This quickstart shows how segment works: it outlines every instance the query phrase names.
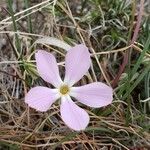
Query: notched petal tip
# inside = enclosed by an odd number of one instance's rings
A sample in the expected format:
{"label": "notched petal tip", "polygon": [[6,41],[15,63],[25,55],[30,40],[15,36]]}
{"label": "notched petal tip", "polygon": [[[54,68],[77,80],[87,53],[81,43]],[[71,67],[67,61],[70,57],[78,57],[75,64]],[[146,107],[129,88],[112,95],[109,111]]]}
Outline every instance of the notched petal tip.
{"label": "notched petal tip", "polygon": [[38,49],[35,51],[35,55],[42,54],[43,52],[47,52],[46,51]]}
{"label": "notched petal tip", "polygon": [[47,55],[47,58],[49,54],[49,58],[52,57],[54,57],[52,54],[44,50],[37,49],[35,53],[35,57],[36,61],[40,61],[38,60],[42,58],[40,57],[46,57]]}

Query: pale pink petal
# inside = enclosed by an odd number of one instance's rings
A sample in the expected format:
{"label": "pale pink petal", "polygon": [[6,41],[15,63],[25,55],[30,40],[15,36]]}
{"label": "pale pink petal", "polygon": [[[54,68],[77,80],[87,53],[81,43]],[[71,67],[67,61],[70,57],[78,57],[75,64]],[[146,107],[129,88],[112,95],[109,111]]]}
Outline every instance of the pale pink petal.
{"label": "pale pink petal", "polygon": [[72,129],[77,131],[84,130],[87,126],[89,122],[89,116],[86,111],[79,107],[71,100],[70,96],[66,97],[62,97],[62,99],[60,109],[62,119],[68,127]]}
{"label": "pale pink petal", "polygon": [[72,87],[71,90],[70,95],[74,97],[82,103],[88,106],[98,108],[96,107],[101,107],[111,104],[111,103],[113,99],[113,92],[112,88],[103,83],[99,82],[95,82],[95,83],[88,84],[83,86],[77,87]]}
{"label": "pale pink petal", "polygon": [[58,68],[57,63],[55,57],[51,54],[45,51],[39,50],[38,51],[35,55],[37,68],[38,72],[40,75],[45,81],[50,83],[56,87],[59,87],[62,82],[61,78],[60,77]]}
{"label": "pale pink petal", "polygon": [[30,107],[42,112],[44,112],[48,110],[53,103],[54,102],[59,98],[59,95],[56,93],[59,93],[55,90],[57,89],[52,89],[45,87],[37,86],[39,87],[35,87],[31,89],[30,90],[26,95],[25,97],[25,101],[29,106]]}
{"label": "pale pink petal", "polygon": [[69,84],[71,86],[76,82],[80,80],[83,76],[84,75],[85,75],[88,70],[90,66],[91,61],[90,58],[90,54],[87,47],[85,45],[81,44],[79,45],[77,45],[69,50],[66,56],[65,63],[66,72],[65,75],[65,83]]}

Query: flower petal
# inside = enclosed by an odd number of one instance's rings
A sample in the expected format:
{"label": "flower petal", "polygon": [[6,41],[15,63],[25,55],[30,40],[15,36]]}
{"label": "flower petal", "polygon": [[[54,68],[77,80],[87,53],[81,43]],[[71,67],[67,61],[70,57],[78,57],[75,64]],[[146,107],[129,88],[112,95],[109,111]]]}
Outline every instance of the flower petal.
{"label": "flower petal", "polygon": [[39,50],[35,55],[37,67],[38,72],[43,79],[47,82],[51,83],[52,84],[56,87],[60,87],[59,86],[62,82],[61,78],[60,77],[58,68],[57,63],[55,57],[51,54],[45,51]]}
{"label": "flower petal", "polygon": [[112,88],[103,83],[99,82],[95,82],[95,83],[88,84],[83,86],[77,87],[72,87],[71,90],[70,95],[74,97],[82,103],[91,107],[96,107],[94,108],[101,107],[108,105],[112,102],[113,98],[113,92]]}
{"label": "flower petal", "polygon": [[89,116],[86,111],[79,107],[71,100],[70,96],[62,97],[62,99],[60,109],[62,119],[66,124],[66,125],[72,129],[77,131],[84,130],[87,126],[89,122]]}
{"label": "flower petal", "polygon": [[90,54],[87,47],[85,45],[81,44],[79,45],[77,45],[69,50],[66,56],[65,65],[66,70],[65,77],[65,83],[69,84],[71,87],[75,82],[79,81],[88,70],[90,66],[91,61],[90,58]]}
{"label": "flower petal", "polygon": [[25,102],[31,107],[39,111],[44,112],[48,110],[54,101],[58,99],[59,98],[59,94],[58,96],[56,89],[52,89],[45,87],[37,86],[39,87],[35,87],[30,90],[26,95],[25,98]]}

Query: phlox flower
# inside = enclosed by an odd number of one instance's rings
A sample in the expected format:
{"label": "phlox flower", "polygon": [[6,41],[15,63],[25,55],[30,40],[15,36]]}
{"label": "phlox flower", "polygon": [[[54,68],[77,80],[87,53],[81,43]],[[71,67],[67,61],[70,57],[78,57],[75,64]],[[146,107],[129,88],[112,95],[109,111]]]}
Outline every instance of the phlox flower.
{"label": "phlox flower", "polygon": [[50,107],[57,99],[61,99],[60,110],[61,117],[67,126],[72,129],[77,131],[84,130],[87,126],[89,122],[89,116],[85,110],[77,106],[71,97],[75,98],[80,102],[88,106],[96,108],[106,106],[112,102],[113,96],[112,88],[101,82],[96,82],[85,85],[78,87],[73,87],[73,85],[81,79],[85,75],[89,68],[91,63],[90,54],[87,47],[83,44],[79,44],[69,50],[66,55],[65,60],[65,75],[64,80],[61,79],[55,57],[52,54],[42,50],[38,50],[35,56],[37,69],[40,76],[47,82],[53,85],[56,89],[46,88],[48,87],[38,86],[30,89],[30,90],[25,97],[25,102],[31,107],[39,111],[43,112],[47,111]]}

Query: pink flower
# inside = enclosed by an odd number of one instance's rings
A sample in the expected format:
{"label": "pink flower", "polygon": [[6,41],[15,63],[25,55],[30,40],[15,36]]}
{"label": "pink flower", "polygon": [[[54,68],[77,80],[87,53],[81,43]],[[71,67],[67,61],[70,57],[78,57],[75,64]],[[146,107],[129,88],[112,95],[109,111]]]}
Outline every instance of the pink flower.
{"label": "pink flower", "polygon": [[74,130],[79,131],[85,129],[89,122],[89,116],[85,110],[77,106],[71,98],[72,97],[76,98],[80,102],[88,106],[97,108],[109,105],[112,102],[113,96],[112,88],[100,82],[96,82],[78,87],[71,87],[78,81],[79,81],[88,70],[91,62],[90,58],[90,54],[86,46],[82,44],[74,46],[69,50],[66,56],[65,61],[65,77],[63,82],[60,77],[59,72],[57,64],[55,57],[51,54],[45,51],[40,50],[35,54],[37,69],[40,76],[47,82],[51,83],[56,89],[51,89],[46,87],[38,86],[33,88],[26,94],[25,98],[25,102],[31,107],[39,111],[43,112],[47,111],[50,107],[57,99],[61,99],[60,111],[62,119],[68,127]]}

